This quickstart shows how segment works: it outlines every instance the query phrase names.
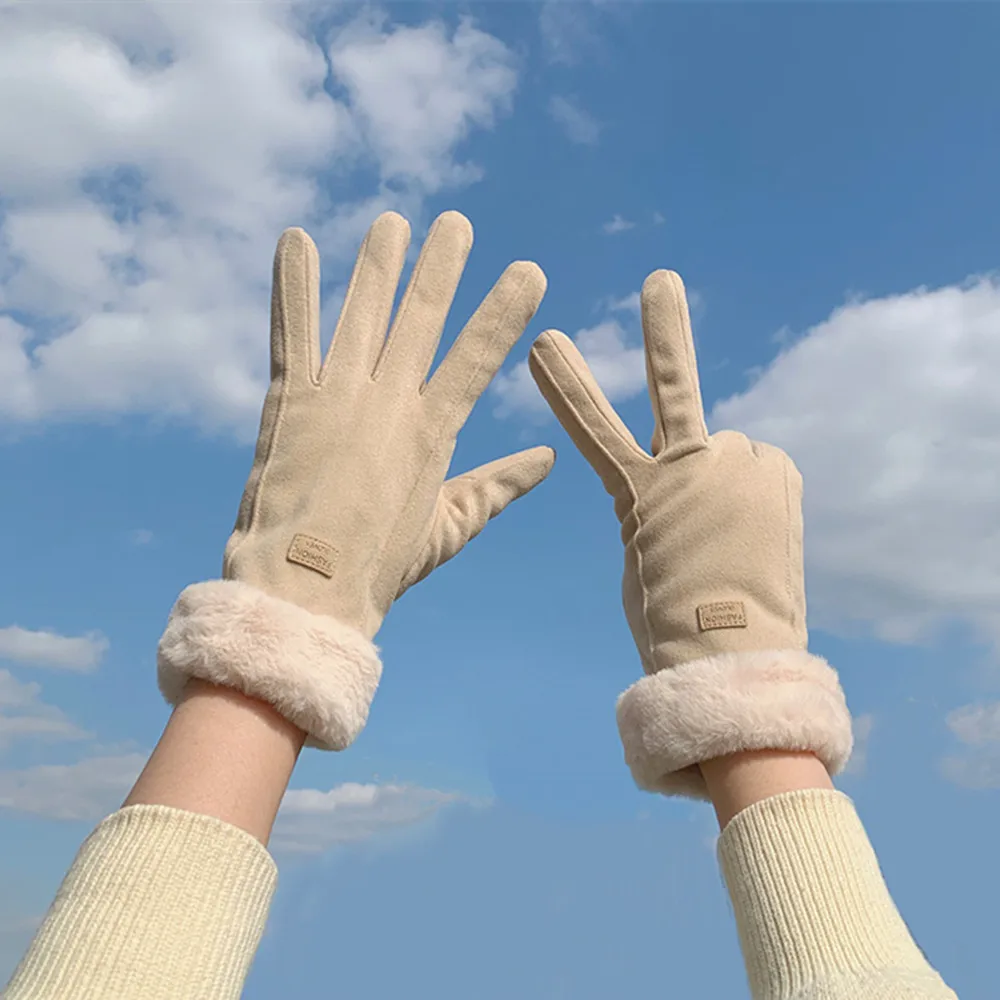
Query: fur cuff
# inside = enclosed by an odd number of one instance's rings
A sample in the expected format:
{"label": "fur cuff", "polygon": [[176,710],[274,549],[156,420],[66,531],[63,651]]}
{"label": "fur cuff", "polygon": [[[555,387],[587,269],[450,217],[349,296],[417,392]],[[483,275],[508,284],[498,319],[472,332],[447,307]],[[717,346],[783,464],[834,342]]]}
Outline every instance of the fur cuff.
{"label": "fur cuff", "polygon": [[831,775],[841,772],[854,749],[851,718],[837,673],[824,659],[801,649],[728,653],[681,664],[642,678],[619,697],[617,711],[618,724],[627,762],[638,787],[663,794],[708,800],[708,793],[698,763],[742,750],[773,749],[813,751],[823,762]]}
{"label": "fur cuff", "polygon": [[344,750],[363,730],[382,670],[378,650],[362,633],[329,617],[317,615],[240,581],[217,580],[190,585],[179,595],[158,648],[158,687],[168,703],[175,706],[189,677],[196,677],[268,702],[285,718],[307,733],[305,746],[326,750]]}

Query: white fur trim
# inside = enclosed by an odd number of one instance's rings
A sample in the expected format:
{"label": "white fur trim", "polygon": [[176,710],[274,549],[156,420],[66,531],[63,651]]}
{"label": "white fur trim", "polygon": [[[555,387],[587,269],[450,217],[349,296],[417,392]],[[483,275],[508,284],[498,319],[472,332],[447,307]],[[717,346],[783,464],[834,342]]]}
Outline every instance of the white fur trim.
{"label": "white fur trim", "polygon": [[832,775],[841,772],[853,749],[852,721],[836,671],[822,658],[801,650],[771,650],[729,653],[680,664],[643,678],[618,697],[617,722],[627,761],[637,786],[650,791],[707,800],[709,796],[698,763],[742,750],[771,749],[814,751]]}
{"label": "white fur trim", "polygon": [[284,717],[307,733],[306,746],[326,750],[341,750],[350,745],[364,727],[382,670],[377,648],[362,633],[329,617],[318,615],[239,581],[217,580],[190,585],[179,595],[158,648],[158,687],[169,704],[176,705],[190,676],[232,688],[271,704]]}

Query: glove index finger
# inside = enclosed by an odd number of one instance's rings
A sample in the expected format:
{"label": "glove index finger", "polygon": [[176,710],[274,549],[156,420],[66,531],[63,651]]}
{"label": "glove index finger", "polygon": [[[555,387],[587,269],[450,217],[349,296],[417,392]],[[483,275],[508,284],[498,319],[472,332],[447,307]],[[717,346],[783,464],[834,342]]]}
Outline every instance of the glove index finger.
{"label": "glove index finger", "polygon": [[627,467],[637,461],[650,460],[604,395],[578,348],[568,336],[556,330],[547,330],[536,340],[529,355],[529,369],[540,390],[562,425],[581,452],[601,478],[609,493],[616,496],[627,487]]}

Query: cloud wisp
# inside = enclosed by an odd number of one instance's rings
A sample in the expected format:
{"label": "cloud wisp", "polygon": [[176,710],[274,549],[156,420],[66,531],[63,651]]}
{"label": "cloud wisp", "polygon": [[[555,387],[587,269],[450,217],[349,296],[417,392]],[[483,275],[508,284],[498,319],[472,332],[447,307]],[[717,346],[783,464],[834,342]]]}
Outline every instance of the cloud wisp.
{"label": "cloud wisp", "polygon": [[581,108],[573,101],[563,96],[555,95],[550,100],[548,107],[549,114],[562,129],[571,142],[582,145],[596,145],[600,138],[601,126],[592,116]]}

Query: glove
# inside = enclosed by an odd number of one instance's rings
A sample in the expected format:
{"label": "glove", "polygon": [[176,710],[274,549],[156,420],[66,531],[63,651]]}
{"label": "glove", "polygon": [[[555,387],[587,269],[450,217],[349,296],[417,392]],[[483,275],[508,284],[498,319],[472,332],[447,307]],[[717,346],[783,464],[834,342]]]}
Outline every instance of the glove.
{"label": "glove", "polygon": [[235,689],[269,703],[308,735],[304,745],[327,750],[344,750],[362,730],[383,669],[373,640],[391,604],[409,587],[456,554],[495,514],[539,483],[552,468],[554,452],[537,447],[444,481],[459,432],[475,403],[534,314],[545,292],[545,276],[534,262],[511,263],[428,382],[427,375],[472,244],[472,226],[462,215],[449,211],[435,220],[391,329],[385,337],[410,237],[408,222],[392,212],[378,217],[362,245],[330,349],[321,366],[319,346],[319,260],[315,245],[302,229],[289,229],[280,237],[274,262],[271,328],[271,383],[264,404],[254,462],[223,560],[223,579],[195,584],[183,591],[173,609],[158,650],[158,684],[168,704],[176,705],[190,676]]}
{"label": "glove", "polygon": [[656,418],[651,455],[644,452],[606,399],[572,340],[556,330],[543,333],[530,351],[529,368],[549,405],[613,498],[625,548],[623,605],[646,675],[618,699],[617,718],[627,763],[639,788],[698,799],[709,799],[698,763],[742,750],[771,749],[814,751],[832,775],[842,770],[852,750],[851,718],[836,672],[821,658],[807,652],[800,474],[784,451],[728,430],[709,436],[705,424],[686,297],[678,274],[658,270],[645,281],[641,297],[648,384]]}

